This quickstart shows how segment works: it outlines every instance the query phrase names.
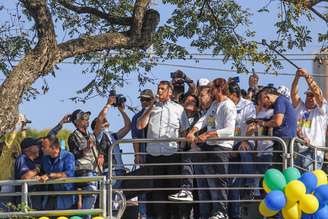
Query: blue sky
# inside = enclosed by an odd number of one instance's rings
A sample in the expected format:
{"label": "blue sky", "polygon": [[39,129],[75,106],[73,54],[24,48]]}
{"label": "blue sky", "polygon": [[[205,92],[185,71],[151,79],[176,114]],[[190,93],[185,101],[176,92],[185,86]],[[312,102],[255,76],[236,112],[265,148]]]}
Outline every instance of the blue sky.
{"label": "blue sky", "polygon": [[[106,99],[98,97],[91,99],[85,104],[81,103],[77,104],[67,99],[73,96],[77,96],[75,92],[88,82],[92,76],[85,74],[81,74],[84,67],[80,65],[64,63],[59,65],[59,70],[56,71],[56,77],[48,76],[46,78],[50,88],[49,92],[45,95],[40,95],[36,99],[29,102],[23,102],[20,106],[20,111],[25,114],[32,121],[31,128],[40,129],[49,128],[55,125],[62,118],[65,113],[69,113],[78,108],[92,112],[92,119],[96,116],[106,102]],[[240,0],[243,6],[255,14],[252,19],[254,30],[255,28],[258,38],[275,39],[276,33],[273,24],[277,17],[277,10],[280,1],[273,1],[269,8],[276,12],[265,14],[266,13],[256,14],[256,11],[270,1],[252,0]],[[205,77],[212,79],[219,77],[225,77],[240,76],[241,84],[241,88],[247,88],[248,75],[244,74],[238,75],[232,72],[214,71],[178,67],[182,70],[195,81],[200,78]],[[318,32],[328,29],[326,25],[317,16],[315,20],[309,27],[312,32],[313,42],[303,51],[294,50],[287,53],[295,53],[312,54],[318,51],[321,45],[316,41]],[[122,93],[128,97],[128,104],[134,106],[140,105],[137,98],[138,92],[138,87],[135,83],[136,77],[131,75],[123,88],[118,88],[117,92]],[[194,61],[174,60],[166,63],[181,65],[186,65],[211,68],[230,69],[229,62],[225,66],[220,60],[202,61],[195,63]],[[290,86],[293,77],[287,76],[260,75],[260,84],[274,83],[276,86],[281,85]],[[153,76],[157,79],[169,79],[170,73],[179,68],[172,66],[166,66],[160,65],[152,69]],[[111,124],[113,130],[117,130],[123,123],[121,118],[117,109],[111,109],[108,115],[108,119]],[[164,6],[156,3],[153,7],[159,11],[161,15],[161,23],[165,22],[169,16],[173,6]],[[306,60],[304,61],[294,61],[299,65],[306,68],[312,72],[312,60]],[[283,61],[284,69],[280,72],[289,73],[295,73],[296,69]],[[305,82],[301,80],[301,91],[306,90]],[[41,87],[41,79],[32,86],[37,87]],[[64,127],[73,131],[73,125],[68,124]],[[144,88],[156,89],[151,83]],[[262,67],[257,65],[255,71],[263,71]],[[133,113],[129,112],[132,119]],[[310,58],[309,55],[304,58]],[[5,1],[0,0],[0,3]]]}

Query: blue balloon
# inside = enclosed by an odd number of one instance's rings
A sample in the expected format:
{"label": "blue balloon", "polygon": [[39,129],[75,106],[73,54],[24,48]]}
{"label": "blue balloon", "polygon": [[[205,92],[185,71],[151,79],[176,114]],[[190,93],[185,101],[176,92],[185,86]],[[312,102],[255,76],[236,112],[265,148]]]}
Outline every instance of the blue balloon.
{"label": "blue balloon", "polygon": [[313,218],[316,219],[328,219],[328,205],[325,205],[324,207],[320,209],[315,213]]}
{"label": "blue balloon", "polygon": [[301,219],[313,219],[313,214],[308,214],[302,213]]}
{"label": "blue balloon", "polygon": [[278,190],[277,190],[269,192],[266,196],[264,201],[268,209],[275,211],[280,211],[286,204],[286,199],[283,192]]}
{"label": "blue balloon", "polygon": [[318,200],[320,205],[323,205],[328,204],[328,185],[323,185],[319,186],[319,187],[315,189],[314,195],[316,196]]}
{"label": "blue balloon", "polygon": [[304,184],[306,188],[306,193],[309,194],[311,193],[316,189],[317,185],[317,181],[318,181],[316,176],[311,172],[307,172],[303,174],[298,180],[299,180],[304,183]]}

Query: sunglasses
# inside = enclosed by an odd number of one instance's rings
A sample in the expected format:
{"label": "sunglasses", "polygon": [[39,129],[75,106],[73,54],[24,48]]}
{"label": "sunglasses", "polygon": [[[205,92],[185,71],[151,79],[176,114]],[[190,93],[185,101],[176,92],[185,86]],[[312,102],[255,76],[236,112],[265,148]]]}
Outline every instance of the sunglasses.
{"label": "sunglasses", "polygon": [[140,98],[140,101],[143,102],[147,102],[151,101],[151,98]]}
{"label": "sunglasses", "polygon": [[84,113],[86,114],[82,114],[80,119],[83,120],[89,120],[90,116],[88,113]]}

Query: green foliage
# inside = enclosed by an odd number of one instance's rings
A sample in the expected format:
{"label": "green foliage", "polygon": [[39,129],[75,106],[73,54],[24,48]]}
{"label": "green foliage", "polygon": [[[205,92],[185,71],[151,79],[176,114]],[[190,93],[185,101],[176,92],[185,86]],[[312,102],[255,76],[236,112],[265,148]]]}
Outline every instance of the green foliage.
{"label": "green foliage", "polygon": [[[106,96],[111,88],[124,85],[126,77],[133,73],[138,74],[138,79],[141,86],[145,83],[152,82],[152,78],[150,74],[151,69],[157,62],[166,61],[174,58],[185,59],[192,58],[189,47],[201,53],[210,51],[214,56],[224,54],[224,63],[232,63],[230,67],[240,72],[249,72],[249,66],[256,63],[260,63],[266,66],[267,71],[274,72],[282,67],[275,54],[258,40],[257,35],[252,26],[251,20],[254,16],[236,0],[162,0],[162,4],[174,10],[167,21],[162,21],[153,37],[153,46],[149,50],[135,48],[130,50],[122,48],[89,53],[74,57],[74,63],[86,65],[83,74],[92,74],[93,79],[77,91],[77,96],[70,98],[75,101],[85,101],[95,95]],[[6,5],[0,5],[0,12],[5,19],[0,23],[0,70],[6,77],[14,66],[36,43],[35,27],[26,10],[22,7],[21,3],[17,3],[15,10],[7,12]],[[276,38],[269,42],[270,46],[281,52],[294,48],[303,49],[312,41],[310,28],[302,24],[304,20],[313,21],[312,13],[305,6],[305,0],[300,1],[296,4],[288,3],[281,1],[280,8],[280,13],[276,15],[272,13],[272,1],[267,0],[267,5],[258,8],[256,12],[267,16],[271,16],[277,20],[275,26],[277,34]],[[60,5],[57,0],[48,0],[48,6],[52,15],[57,36],[58,43],[76,38],[111,32],[128,32],[130,27],[111,23],[107,20],[88,13],[79,14]],[[132,17],[135,0],[76,0],[71,2],[80,7],[91,7],[113,16]],[[327,29],[317,37],[323,46],[327,46]],[[27,100],[40,93],[35,89],[29,89],[25,96]],[[44,81],[44,93],[48,88],[46,81]],[[328,9],[323,9],[327,13]]]}
{"label": "green foliage", "polygon": [[[25,204],[27,203],[23,203],[16,205],[15,206],[12,202],[8,203],[7,202],[6,207],[11,210],[10,211],[14,212],[18,212],[22,211],[27,212],[32,210],[34,209],[32,209]],[[9,216],[10,219],[36,219],[36,217],[32,216]]]}
{"label": "green foliage", "polygon": [[[46,129],[38,131],[39,130],[32,129],[28,129],[26,133],[27,138],[28,137],[32,137],[37,138],[46,136],[50,130],[51,129]],[[68,144],[68,138],[71,133],[71,131],[65,129],[61,129],[57,135],[57,136],[59,140],[60,141],[64,140],[66,148]]]}

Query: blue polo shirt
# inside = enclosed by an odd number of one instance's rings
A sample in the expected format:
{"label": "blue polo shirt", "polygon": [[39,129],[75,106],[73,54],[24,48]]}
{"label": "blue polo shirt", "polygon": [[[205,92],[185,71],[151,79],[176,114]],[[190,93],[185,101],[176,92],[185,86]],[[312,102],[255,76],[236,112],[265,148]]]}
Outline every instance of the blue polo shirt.
{"label": "blue polo shirt", "polygon": [[[54,158],[54,159],[49,156],[43,156],[42,159],[42,167],[45,174],[47,174],[59,172],[65,172],[68,178],[69,177],[74,177],[75,173],[75,159],[72,153],[69,152],[65,150],[61,150],[60,155],[56,158]],[[67,195],[63,196],[57,196],[57,209],[67,209],[71,208],[74,203],[74,196],[72,195]],[[70,183],[65,183],[67,184],[56,184],[52,185],[55,192],[56,191],[67,191],[74,190],[74,184]]]}
{"label": "blue polo shirt", "polygon": [[[145,129],[140,129],[142,130],[137,129],[137,121],[139,117],[141,117],[145,110],[146,109],[142,109],[142,110],[138,112],[138,113],[133,116],[131,126],[131,134],[133,139],[139,139],[146,138],[146,133]],[[146,144],[144,143],[140,143],[140,152],[146,152]]]}
{"label": "blue polo shirt", "polygon": [[23,152],[16,160],[15,163],[15,179],[17,180],[21,179],[22,176],[29,171],[34,170],[35,170],[36,166],[38,163],[35,161],[30,160]]}
{"label": "blue polo shirt", "polygon": [[274,105],[274,115],[277,114],[283,114],[284,116],[281,126],[277,127],[273,129],[273,135],[278,137],[290,139],[296,136],[297,128],[297,121],[296,112],[289,99],[284,96],[279,96],[276,101]]}

